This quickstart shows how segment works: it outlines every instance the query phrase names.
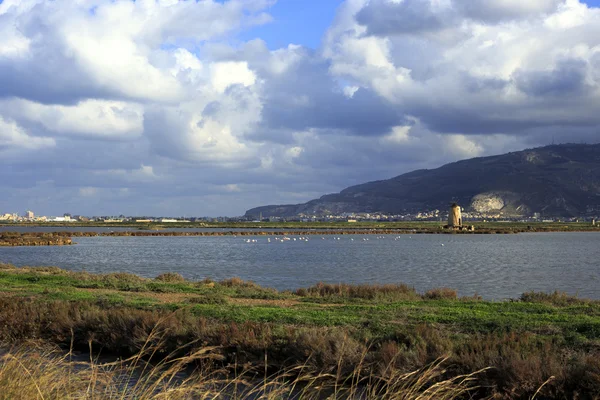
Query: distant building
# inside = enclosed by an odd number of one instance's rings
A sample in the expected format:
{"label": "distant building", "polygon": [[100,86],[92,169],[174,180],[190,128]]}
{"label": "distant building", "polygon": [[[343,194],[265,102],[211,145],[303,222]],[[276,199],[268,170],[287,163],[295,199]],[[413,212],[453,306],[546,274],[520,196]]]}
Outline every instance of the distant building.
{"label": "distant building", "polygon": [[451,228],[461,228],[462,226],[462,215],[460,206],[456,203],[455,204],[454,202],[450,208],[448,222],[448,227]]}
{"label": "distant building", "polygon": [[34,212],[29,210],[25,212],[25,218],[30,219],[28,220],[33,220],[35,217]]}

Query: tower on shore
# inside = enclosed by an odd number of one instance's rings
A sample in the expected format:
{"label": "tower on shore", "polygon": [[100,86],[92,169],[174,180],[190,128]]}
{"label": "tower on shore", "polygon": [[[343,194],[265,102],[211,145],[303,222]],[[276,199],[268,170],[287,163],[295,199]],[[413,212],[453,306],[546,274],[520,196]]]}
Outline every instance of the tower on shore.
{"label": "tower on shore", "polygon": [[448,227],[451,228],[462,228],[462,217],[461,210],[460,206],[456,203],[453,203],[450,208],[448,222]]}

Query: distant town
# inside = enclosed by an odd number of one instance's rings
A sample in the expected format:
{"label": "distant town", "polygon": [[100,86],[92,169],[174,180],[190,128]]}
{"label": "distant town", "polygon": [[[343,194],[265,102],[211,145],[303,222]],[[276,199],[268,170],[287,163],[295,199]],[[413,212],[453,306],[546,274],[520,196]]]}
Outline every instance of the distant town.
{"label": "distant town", "polygon": [[[106,216],[87,216],[65,213],[60,216],[52,216],[38,215],[33,211],[29,210],[21,215],[17,213],[0,213],[0,223],[87,223],[91,222],[96,223],[203,223],[240,222],[346,222],[350,223],[359,222],[388,222],[411,221],[446,221],[448,217],[448,211],[435,210],[397,215],[389,215],[377,213],[343,213],[339,215],[300,215],[292,217],[263,217],[262,215],[250,216],[222,217],[169,217],[143,216],[139,217],[122,215]],[[599,219],[590,216],[574,217],[543,216],[540,212],[527,217],[521,216],[506,216],[499,212],[491,213],[484,213],[463,211],[463,221],[484,222],[490,221],[523,222],[572,222],[595,221]]]}

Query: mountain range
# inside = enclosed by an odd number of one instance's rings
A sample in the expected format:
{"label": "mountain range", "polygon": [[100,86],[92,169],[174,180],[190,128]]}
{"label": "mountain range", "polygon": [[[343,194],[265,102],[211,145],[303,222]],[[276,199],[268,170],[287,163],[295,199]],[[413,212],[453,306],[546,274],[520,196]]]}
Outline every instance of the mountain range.
{"label": "mountain range", "polygon": [[302,204],[288,205],[271,205],[254,208],[246,212],[247,217],[291,217],[303,215],[318,216],[347,213],[379,213],[395,215],[435,210],[446,210],[451,203],[456,202],[468,211],[483,213],[497,213],[509,216],[525,216],[538,213],[544,216],[571,216],[600,215],[600,144],[560,144],[486,157],[473,158],[448,164],[435,169],[417,170],[385,180],[370,182],[346,188],[339,193],[329,194]]}

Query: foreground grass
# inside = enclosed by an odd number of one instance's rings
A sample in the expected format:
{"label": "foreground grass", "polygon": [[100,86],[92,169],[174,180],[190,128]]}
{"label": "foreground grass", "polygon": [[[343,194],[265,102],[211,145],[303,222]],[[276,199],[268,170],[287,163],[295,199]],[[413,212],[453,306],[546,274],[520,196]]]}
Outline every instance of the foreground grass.
{"label": "foreground grass", "polygon": [[[340,375],[319,373],[302,365],[272,374],[247,367],[233,371],[218,367],[216,362],[222,357],[211,348],[204,348],[181,357],[169,356],[153,363],[152,358],[157,350],[156,346],[148,346],[129,359],[105,363],[92,359],[88,361],[73,361],[71,353],[65,354],[45,346],[30,345],[12,349],[0,358],[0,399],[130,399],[148,400],[161,399],[244,399],[269,400],[292,399],[348,399],[449,400],[463,398],[476,390],[474,384],[477,373],[445,379],[444,360],[439,360],[423,369],[404,374],[392,367],[387,370],[385,376],[371,375],[367,377],[362,376],[359,363],[349,378],[341,379]],[[194,372],[190,373],[190,365],[196,365]]]}
{"label": "foreground grass", "polygon": [[219,365],[235,370],[235,365],[277,371],[303,366],[316,374],[333,375],[335,382],[350,377],[384,376],[391,370],[400,375],[424,368],[442,357],[447,359],[447,366],[438,378],[442,381],[488,368],[476,376],[477,396],[529,399],[536,393],[547,398],[600,399],[600,302],[578,299],[561,294],[528,293],[512,302],[488,302],[475,298],[458,298],[452,289],[435,289],[422,294],[403,284],[382,286],[321,284],[294,292],[277,292],[236,278],[220,282],[206,281],[190,282],[175,274],[165,274],[151,280],[128,274],[96,275],[53,268],[19,268],[0,264],[0,341],[13,344],[32,339],[85,350],[90,347],[120,356],[136,354],[150,341],[159,357],[173,353],[181,357],[212,345],[222,359]]}

